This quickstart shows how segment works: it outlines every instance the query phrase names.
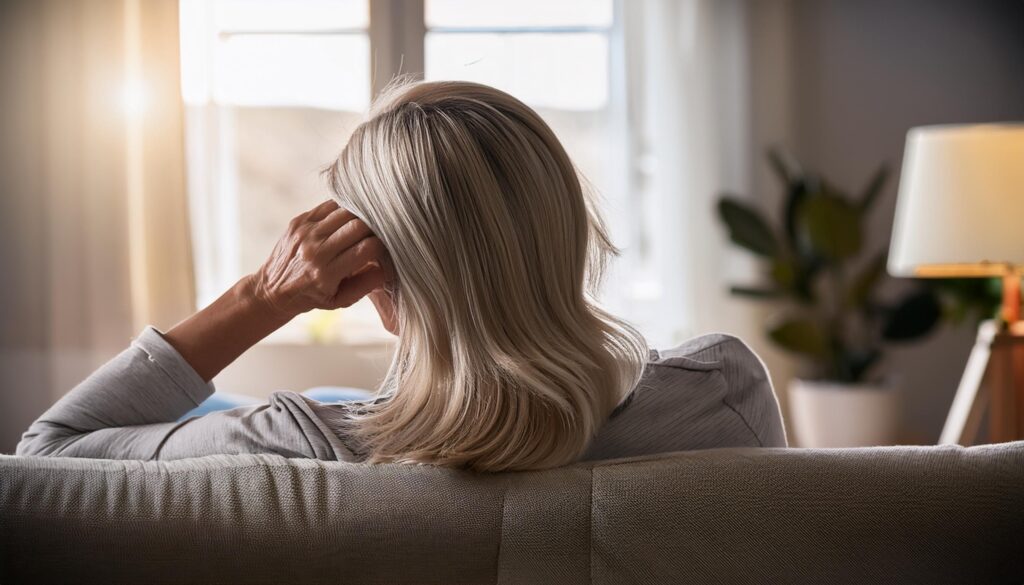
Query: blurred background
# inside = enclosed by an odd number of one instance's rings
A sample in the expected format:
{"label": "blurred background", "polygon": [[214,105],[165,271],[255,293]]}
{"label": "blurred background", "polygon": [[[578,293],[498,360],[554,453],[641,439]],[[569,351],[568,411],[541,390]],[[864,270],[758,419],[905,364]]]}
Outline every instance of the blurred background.
{"label": "blurred background", "polygon": [[[290,217],[328,197],[319,173],[338,153],[377,92],[398,74],[478,81],[507,90],[538,110],[559,135],[581,171],[602,197],[620,255],[606,279],[602,301],[639,327],[655,347],[668,347],[697,334],[720,330],[741,336],[765,359],[786,414],[790,380],[814,369],[768,334],[781,301],[758,302],[730,288],[762,283],[773,267],[731,242],[718,201],[725,194],[778,223],[787,189],[778,168],[812,170],[852,194],[870,190],[878,168],[892,169],[862,225],[864,255],[851,260],[857,269],[888,248],[904,134],[914,125],[1024,120],[1024,2],[1016,0],[86,0],[3,0],[0,10],[0,413],[0,452],[12,452],[20,434],[35,417],[150,323],[165,329],[216,297],[265,258]],[[374,387],[388,363],[391,344],[368,302],[348,309],[304,315],[250,351],[214,381],[221,390],[263,397],[276,390],[328,385]],[[976,313],[939,321],[911,341],[890,344],[870,375],[896,381],[904,396],[899,443],[933,443],[937,438],[986,305],[979,300]],[[879,285],[882,299],[909,285],[889,278]]]}

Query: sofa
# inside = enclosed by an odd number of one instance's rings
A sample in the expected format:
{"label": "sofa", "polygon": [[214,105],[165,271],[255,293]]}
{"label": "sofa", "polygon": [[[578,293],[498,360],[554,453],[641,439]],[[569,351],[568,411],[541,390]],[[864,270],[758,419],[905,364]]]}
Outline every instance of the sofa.
{"label": "sofa", "polygon": [[1024,442],[965,448],[956,446],[818,450],[792,449],[720,449],[579,464],[545,471],[484,475],[427,466],[350,464],[259,455],[221,455],[167,462],[121,461],[0,456],[0,582],[84,583],[602,583],[901,583],[1024,583]]}

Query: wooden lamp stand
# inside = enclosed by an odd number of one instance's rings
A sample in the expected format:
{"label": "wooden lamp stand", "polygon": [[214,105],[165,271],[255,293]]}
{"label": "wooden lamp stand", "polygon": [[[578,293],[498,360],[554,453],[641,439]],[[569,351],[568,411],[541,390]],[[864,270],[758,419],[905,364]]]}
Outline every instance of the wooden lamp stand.
{"label": "wooden lamp stand", "polygon": [[940,444],[956,444],[969,445],[976,442],[982,417],[987,406],[991,405],[989,420],[989,442],[998,443],[1024,439],[1024,321],[1020,320],[1021,303],[1020,290],[1020,273],[1004,275],[1002,321],[986,321],[982,323],[940,438]]}

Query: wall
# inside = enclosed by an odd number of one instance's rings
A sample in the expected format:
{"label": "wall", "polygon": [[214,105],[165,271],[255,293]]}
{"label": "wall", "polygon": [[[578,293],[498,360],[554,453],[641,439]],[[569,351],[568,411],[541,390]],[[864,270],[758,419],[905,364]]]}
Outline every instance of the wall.
{"label": "wall", "polygon": [[[777,0],[753,3],[751,37],[756,145],[779,142],[788,146],[806,166],[820,170],[840,185],[857,191],[881,162],[887,162],[895,173],[869,221],[868,244],[882,250],[888,246],[905,134],[910,127],[931,124],[1024,120],[1024,3],[1019,0],[856,0]],[[936,441],[972,343],[973,326],[945,327],[922,343],[892,351],[890,369],[901,373],[908,400],[906,441],[913,442]],[[757,193],[768,206],[776,203],[777,189]],[[766,181],[763,164],[757,179],[760,186]]]}

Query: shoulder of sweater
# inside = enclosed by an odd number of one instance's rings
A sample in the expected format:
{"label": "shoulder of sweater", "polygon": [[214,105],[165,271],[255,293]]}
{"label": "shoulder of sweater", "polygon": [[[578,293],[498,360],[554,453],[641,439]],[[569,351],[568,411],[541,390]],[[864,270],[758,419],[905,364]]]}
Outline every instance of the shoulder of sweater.
{"label": "shoulder of sweater", "polygon": [[723,333],[710,333],[691,338],[669,349],[658,350],[652,349],[642,377],[636,387],[613,412],[613,417],[621,413],[641,394],[650,399],[664,400],[693,399],[693,393],[683,390],[695,388],[705,383],[698,380],[710,380],[720,375],[723,380],[718,396],[735,391],[742,385],[733,383],[737,373],[756,376],[763,366],[750,348],[738,337]]}
{"label": "shoulder of sweater", "polygon": [[654,366],[680,368],[699,371],[720,370],[731,364],[742,363],[751,366],[757,365],[763,367],[760,359],[748,345],[740,338],[730,334],[715,332],[694,337],[670,349],[653,351],[649,363]]}

